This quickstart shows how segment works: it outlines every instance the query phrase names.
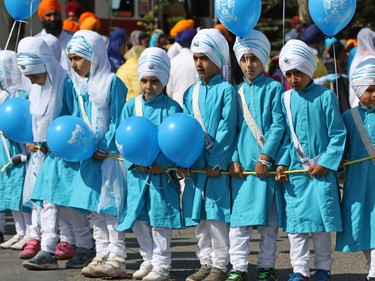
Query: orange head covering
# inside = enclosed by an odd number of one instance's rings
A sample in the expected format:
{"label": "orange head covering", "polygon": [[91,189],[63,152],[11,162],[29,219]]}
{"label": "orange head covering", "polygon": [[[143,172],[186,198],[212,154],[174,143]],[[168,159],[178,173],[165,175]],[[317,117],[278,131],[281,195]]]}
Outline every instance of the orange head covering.
{"label": "orange head covering", "polygon": [[86,19],[90,17],[93,17],[97,19],[99,18],[93,13],[91,12],[85,12],[81,14],[79,18],[79,23],[82,24],[85,20]]}
{"label": "orange head covering", "polygon": [[65,19],[63,22],[63,29],[69,31],[70,31],[74,33],[80,29],[79,24],[76,22],[69,19]]}
{"label": "orange head covering", "polygon": [[38,15],[41,20],[42,20],[45,14],[49,11],[58,11],[61,15],[62,10],[61,6],[58,0],[42,0],[39,5],[38,10]]}
{"label": "orange head covering", "polygon": [[80,30],[86,30],[99,31],[101,26],[101,24],[99,18],[95,17],[88,17],[82,22],[81,22],[80,26]]}
{"label": "orange head covering", "polygon": [[214,29],[218,29],[229,43],[230,42],[233,40],[229,33],[228,29],[226,29],[222,24],[219,24],[215,25]]}
{"label": "orange head covering", "polygon": [[194,20],[190,19],[183,19],[176,23],[170,31],[170,35],[173,37],[174,37],[180,32],[188,29],[192,29],[193,28],[195,23]]}

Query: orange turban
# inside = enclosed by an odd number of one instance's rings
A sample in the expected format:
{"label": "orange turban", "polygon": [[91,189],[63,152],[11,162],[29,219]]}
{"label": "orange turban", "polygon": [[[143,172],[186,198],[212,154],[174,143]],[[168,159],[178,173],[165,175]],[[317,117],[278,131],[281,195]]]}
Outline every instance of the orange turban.
{"label": "orange turban", "polygon": [[45,14],[49,11],[58,11],[61,15],[62,10],[61,6],[58,0],[42,0],[39,5],[38,10],[38,15],[41,20],[42,20]]}
{"label": "orange turban", "polygon": [[79,23],[82,24],[85,20],[86,19],[90,17],[93,17],[97,19],[99,18],[93,13],[91,12],[85,12],[81,14],[79,18]]}
{"label": "orange turban", "polygon": [[180,32],[188,29],[192,29],[193,28],[195,23],[194,20],[190,19],[183,19],[176,23],[170,31],[170,35],[173,37],[174,37]]}
{"label": "orange turban", "polygon": [[101,26],[100,20],[96,17],[87,17],[80,25],[80,30],[86,30],[99,31]]}
{"label": "orange turban", "polygon": [[231,36],[230,35],[229,31],[221,24],[217,24],[214,28],[214,29],[218,29],[229,43],[230,42],[233,40]]}
{"label": "orange turban", "polygon": [[69,31],[70,31],[74,33],[80,29],[79,24],[76,22],[69,19],[65,19],[63,22],[63,29]]}

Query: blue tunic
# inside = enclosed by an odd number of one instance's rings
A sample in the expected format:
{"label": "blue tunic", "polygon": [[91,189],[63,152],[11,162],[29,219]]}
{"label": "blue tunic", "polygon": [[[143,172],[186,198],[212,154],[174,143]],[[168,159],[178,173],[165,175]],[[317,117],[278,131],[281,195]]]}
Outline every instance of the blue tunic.
{"label": "blue tunic", "polygon": [[[171,228],[181,228],[182,224],[180,211],[179,196],[179,183],[171,180],[166,172],[159,175],[153,175],[142,172],[137,168],[127,170],[127,197],[126,209],[121,216],[117,230],[121,231],[132,228],[136,220],[148,221],[152,227]],[[169,116],[175,113],[182,111],[178,103],[164,94],[150,100],[145,101],[142,97],[142,106],[143,116],[151,121],[157,127]],[[135,98],[128,100],[122,113],[122,120],[135,115]],[[173,163],[162,154],[154,162],[165,168],[172,167]],[[125,161],[128,168],[132,163]]]}
{"label": "blue tunic", "polygon": [[[23,186],[26,169],[26,163],[21,163],[17,165],[12,165],[8,167],[6,171],[0,174],[0,211],[8,210],[21,211],[22,200]],[[1,140],[0,143],[0,169],[6,165],[10,160],[8,157],[6,150],[8,150],[10,158],[19,154],[26,154],[26,148],[24,144],[20,144],[5,138],[4,141],[7,147],[6,148]],[[27,98],[27,94],[23,92],[19,92],[19,97]],[[1,138],[4,136],[0,136]]]}
{"label": "blue tunic", "polygon": [[[306,156],[311,159],[321,154],[318,164],[329,169],[326,176],[310,178],[308,173],[297,173],[289,175],[289,181],[283,184],[284,188],[283,192],[286,203],[284,223],[284,230],[289,233],[329,232],[334,231],[341,231],[342,227],[339,205],[339,191],[335,173],[340,163],[344,151],[346,132],[338,107],[337,98],[333,92],[322,86],[311,83],[306,89],[300,92],[292,90],[290,104],[295,132]],[[304,169],[292,141],[289,126],[289,122],[285,116],[287,124],[286,129],[287,133],[284,144],[284,153],[277,164],[288,166],[290,171]],[[285,104],[282,99],[283,114],[286,116]]]}
{"label": "blue tunic", "polygon": [[[238,131],[236,147],[232,160],[234,162],[240,162],[245,171],[254,171],[260,154],[264,154],[275,160],[284,132],[284,120],[281,108],[281,96],[283,89],[280,83],[268,78],[261,74],[250,84],[246,79],[243,85],[244,95],[247,106],[257,125],[263,134],[266,140],[263,149],[259,146],[256,140],[244,118],[241,109],[238,110]],[[278,210],[282,210],[282,196],[280,186],[274,179],[273,174],[264,179],[259,178],[254,175],[247,175],[243,179],[237,178],[231,178],[232,198],[232,212],[230,222],[231,227],[258,225],[267,225],[270,210],[274,196],[276,195]],[[270,171],[275,171],[275,164],[269,170]],[[280,222],[281,220],[281,211],[280,213]]]}
{"label": "blue tunic", "polygon": [[[42,166],[36,181],[32,195],[32,199],[35,201],[45,200],[57,205],[71,207],[90,211],[101,212],[98,208],[102,182],[102,174],[101,167],[102,161],[91,159],[79,162],[67,162],[56,157],[53,153],[49,153],[46,158]],[[119,117],[125,102],[127,89],[120,79],[115,77],[112,83],[109,97],[110,125],[108,130],[103,139],[96,145],[105,151],[112,153],[117,153],[114,139],[116,129],[119,123]],[[71,80],[67,79],[64,86],[63,106],[61,115],[70,115],[82,118],[78,97]],[[91,118],[91,114],[92,104],[89,99],[89,95],[87,93],[82,96],[84,102],[84,106],[89,118]],[[118,211],[113,207],[102,211],[104,213],[116,216]]]}
{"label": "blue tunic", "polygon": [[[366,250],[375,248],[375,164],[370,160],[346,166],[346,178],[345,176],[343,199],[341,205],[342,209],[343,231],[337,233],[336,248],[337,251],[351,252],[355,251]],[[346,149],[347,153],[346,158],[350,161],[364,158],[369,156],[360,137],[352,116],[349,110],[344,113],[343,118],[348,133]],[[375,107],[371,111],[359,106],[359,112],[373,145],[375,145]]]}
{"label": "blue tunic", "polygon": [[[201,170],[208,166],[216,167],[220,167],[223,171],[227,171],[233,152],[237,130],[237,117],[238,95],[236,89],[230,84],[225,81],[220,75],[217,75],[210,80],[208,85],[201,83],[199,91],[199,106],[203,121],[210,137],[214,144],[210,152],[204,149],[192,168]],[[230,219],[230,207],[231,203],[230,186],[230,179],[229,175],[222,175],[218,178],[209,178],[203,173],[191,173],[189,177],[185,179],[185,187],[183,195],[183,213],[186,226],[193,226],[198,224],[202,220],[216,220],[229,223]],[[184,99],[184,112],[194,116],[192,101],[194,84],[185,92]]]}

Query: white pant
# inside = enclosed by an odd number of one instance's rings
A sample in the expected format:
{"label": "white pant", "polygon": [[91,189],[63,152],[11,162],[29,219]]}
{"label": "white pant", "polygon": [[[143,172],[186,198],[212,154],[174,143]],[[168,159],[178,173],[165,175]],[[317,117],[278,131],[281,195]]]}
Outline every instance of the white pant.
{"label": "white pant", "polygon": [[5,213],[1,212],[0,213],[0,232],[4,233],[5,231],[6,220]]}
{"label": "white pant", "polygon": [[[274,268],[276,262],[277,238],[278,234],[277,211],[276,203],[274,199],[269,216],[269,222],[268,226],[258,227],[258,232],[261,236],[260,245],[260,251],[258,255],[258,268]],[[248,260],[250,252],[250,247],[249,243],[253,232],[253,226],[244,226],[242,227],[234,227],[229,229],[230,245],[229,253],[230,257],[230,261],[233,266],[233,269],[243,272],[247,272],[248,268]]]}
{"label": "white pant", "polygon": [[371,277],[375,277],[375,249],[370,249],[372,250],[364,250],[363,252],[366,258],[367,262],[368,269],[369,273],[367,277],[369,278]]}
{"label": "white pant", "polygon": [[15,225],[16,233],[21,236],[23,236],[27,235],[28,226],[31,225],[31,214],[23,212],[24,211],[15,211],[13,210],[11,211]]}
{"label": "white pant", "polygon": [[201,220],[201,221],[195,230],[195,236],[197,240],[198,244],[197,243],[198,248],[196,254],[200,261],[201,265],[206,265],[209,267],[213,267],[218,268],[226,272],[229,261],[229,228],[228,224],[220,221],[214,220]]}
{"label": "white pant", "polygon": [[136,236],[140,247],[140,253],[144,260],[150,261],[153,267],[155,268],[170,269],[172,260],[171,259],[171,253],[170,246],[172,235],[172,229],[165,228],[155,227],[150,226],[147,222],[136,220],[132,229]]}
{"label": "white pant", "polygon": [[28,228],[27,232],[29,237],[32,239],[38,240],[40,241],[41,240],[40,221],[40,217],[42,208],[41,207],[36,205],[37,204],[33,204],[33,206],[31,214],[31,223],[28,227]]}
{"label": "white pant", "polygon": [[[306,276],[310,276],[309,265],[310,254],[309,237],[309,233],[301,233],[299,234],[288,234],[289,239],[290,243],[290,253],[291,263],[293,267],[293,272],[298,272]],[[321,232],[315,232],[311,234],[315,252],[315,256],[314,265],[316,269],[320,269],[330,271],[332,267],[333,262],[331,244],[331,233]]]}
{"label": "white pant", "polygon": [[125,251],[125,232],[119,232],[115,230],[117,223],[117,218],[113,216],[104,214],[92,213],[93,233],[94,238],[96,243],[96,252],[105,255],[110,255],[120,257],[125,259],[127,255]]}

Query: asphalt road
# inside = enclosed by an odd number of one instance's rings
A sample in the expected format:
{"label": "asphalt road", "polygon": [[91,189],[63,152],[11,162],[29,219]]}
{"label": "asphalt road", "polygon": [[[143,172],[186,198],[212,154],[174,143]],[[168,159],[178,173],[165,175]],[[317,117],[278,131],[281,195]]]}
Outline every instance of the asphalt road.
{"label": "asphalt road", "polygon": [[[22,260],[17,258],[18,251],[0,249],[0,281],[71,281],[94,280],[103,280],[101,279],[89,279],[84,277],[80,274],[80,270],[65,269],[65,261],[59,261],[60,269],[51,271],[28,271],[22,267]],[[173,260],[171,274],[171,280],[182,281],[189,275],[199,268],[199,263],[195,256],[196,246],[192,228],[174,231],[172,243],[172,254]],[[334,264],[332,272],[333,276],[332,281],[361,281],[365,280],[366,274],[366,268],[365,259],[362,253],[334,253]],[[279,281],[288,281],[288,276],[292,271],[289,259],[289,243],[286,234],[280,231],[279,236],[277,259],[276,267]],[[138,247],[137,242],[133,234],[128,234],[126,238],[127,250],[127,268],[129,271],[129,279],[121,279],[124,280],[132,280],[130,276],[139,266],[141,262],[141,258],[138,252]],[[256,232],[251,242],[251,247],[252,251],[249,257],[249,274],[248,281],[255,280],[257,271],[256,266],[259,240],[259,236]],[[7,235],[5,236],[8,240],[14,233],[14,227],[11,223],[6,229]],[[311,271],[313,271],[313,262],[311,262]]]}

